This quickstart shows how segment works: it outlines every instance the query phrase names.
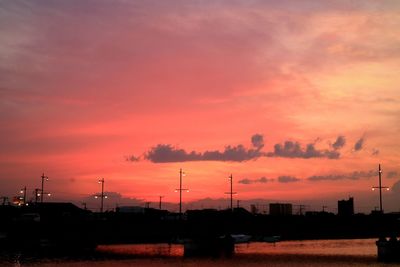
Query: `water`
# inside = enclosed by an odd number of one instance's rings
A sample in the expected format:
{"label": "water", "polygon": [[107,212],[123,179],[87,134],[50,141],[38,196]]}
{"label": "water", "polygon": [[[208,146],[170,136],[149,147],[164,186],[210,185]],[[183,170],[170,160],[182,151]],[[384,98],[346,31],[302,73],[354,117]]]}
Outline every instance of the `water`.
{"label": "water", "polygon": [[[144,267],[171,266],[177,267],[218,266],[228,267],[243,266],[257,267],[262,266],[280,267],[287,266],[313,267],[322,266],[373,266],[400,266],[397,264],[384,264],[376,262],[376,248],[375,243],[376,239],[355,239],[351,240],[327,240],[305,241],[289,241],[279,242],[275,244],[267,243],[253,243],[236,245],[236,253],[234,257],[229,259],[209,259],[205,258],[197,259],[187,259],[183,258],[183,245],[156,244],[134,245],[116,245],[98,246],[97,253],[104,256],[89,260],[51,259],[43,259],[36,261],[20,263],[20,266],[69,266],[73,267],[102,266],[120,267],[125,266],[140,266]],[[18,266],[18,262],[14,262],[11,266]]]}

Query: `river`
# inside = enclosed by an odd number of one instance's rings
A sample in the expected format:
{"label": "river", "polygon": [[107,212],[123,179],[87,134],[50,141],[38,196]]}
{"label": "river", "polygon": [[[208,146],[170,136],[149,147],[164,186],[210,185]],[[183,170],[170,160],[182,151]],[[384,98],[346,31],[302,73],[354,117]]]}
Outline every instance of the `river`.
{"label": "river", "polygon": [[284,241],[273,244],[271,243],[246,243],[236,245],[234,258],[223,259],[213,259],[209,258],[191,259],[183,258],[183,245],[156,244],[136,245],[115,245],[99,246],[97,252],[101,255],[107,255],[99,258],[75,260],[59,258],[54,259],[37,259],[20,261],[17,259],[13,262],[9,262],[4,265],[15,266],[69,266],[73,267],[102,266],[118,267],[123,266],[139,266],[143,267],[172,266],[176,267],[219,266],[227,267],[244,266],[256,267],[261,266],[281,267],[286,266],[312,267],[321,266],[368,266],[372,267],[377,266],[400,266],[397,264],[384,264],[376,262],[376,248],[375,243],[376,239],[354,239],[350,240],[319,240],[297,241]]}

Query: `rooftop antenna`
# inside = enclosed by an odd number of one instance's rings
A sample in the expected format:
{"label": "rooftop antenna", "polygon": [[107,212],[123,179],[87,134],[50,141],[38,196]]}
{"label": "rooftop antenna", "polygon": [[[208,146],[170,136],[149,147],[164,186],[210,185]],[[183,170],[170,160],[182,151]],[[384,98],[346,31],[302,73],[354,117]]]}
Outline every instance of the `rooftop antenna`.
{"label": "rooftop antenna", "polygon": [[225,194],[229,194],[230,196],[230,208],[232,212],[233,210],[233,195],[236,194],[237,194],[237,192],[233,192],[233,176],[232,173],[229,177],[230,183],[230,192],[226,192]]}
{"label": "rooftop antenna", "polygon": [[388,192],[389,188],[390,187],[384,186],[382,186],[381,177],[382,171],[380,163],[378,168],[379,180],[379,186],[372,187],[372,191],[376,190],[374,189],[379,189],[379,193],[380,213],[383,214],[382,195],[382,189],[386,189]]}

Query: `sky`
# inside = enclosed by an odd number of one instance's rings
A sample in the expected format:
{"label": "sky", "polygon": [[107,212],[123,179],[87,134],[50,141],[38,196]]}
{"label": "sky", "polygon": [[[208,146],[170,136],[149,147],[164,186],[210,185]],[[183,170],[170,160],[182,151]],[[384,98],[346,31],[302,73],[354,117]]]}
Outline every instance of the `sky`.
{"label": "sky", "polygon": [[53,194],[47,201],[73,201],[77,203],[90,199],[101,190],[97,179],[105,178],[105,191],[113,197],[106,201],[109,208],[130,203],[157,202],[160,196],[176,210],[180,195],[174,192],[179,186],[179,169],[184,170],[183,185],[190,192],[183,192],[184,203],[212,202],[214,206],[225,208],[228,204],[229,175],[233,175],[234,198],[243,201],[309,203],[317,208],[328,203],[333,212],[337,200],[355,196],[356,210],[369,211],[378,205],[378,194],[370,189],[378,183],[378,164],[382,165],[383,184],[391,189],[384,194],[384,208],[388,211],[400,211],[400,88],[400,1],[310,1],[306,0],[256,1],[116,1],[95,0],[49,1],[14,1],[2,0],[0,7],[0,194],[12,198],[25,185],[30,193],[40,186],[42,172],[50,178],[45,183],[45,191]]}

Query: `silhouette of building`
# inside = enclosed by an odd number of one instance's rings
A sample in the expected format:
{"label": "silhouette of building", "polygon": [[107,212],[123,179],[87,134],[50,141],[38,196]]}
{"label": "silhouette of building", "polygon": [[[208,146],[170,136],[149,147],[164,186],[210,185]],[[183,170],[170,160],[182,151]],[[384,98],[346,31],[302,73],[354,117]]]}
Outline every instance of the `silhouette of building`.
{"label": "silhouette of building", "polygon": [[270,203],[269,206],[269,213],[270,215],[279,216],[283,216],[292,215],[292,204],[286,203]]}
{"label": "silhouette of building", "polygon": [[349,216],[354,215],[354,201],[353,197],[351,197],[347,200],[339,200],[338,203],[338,215],[341,216]]}

